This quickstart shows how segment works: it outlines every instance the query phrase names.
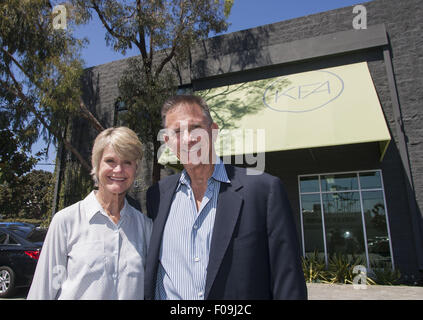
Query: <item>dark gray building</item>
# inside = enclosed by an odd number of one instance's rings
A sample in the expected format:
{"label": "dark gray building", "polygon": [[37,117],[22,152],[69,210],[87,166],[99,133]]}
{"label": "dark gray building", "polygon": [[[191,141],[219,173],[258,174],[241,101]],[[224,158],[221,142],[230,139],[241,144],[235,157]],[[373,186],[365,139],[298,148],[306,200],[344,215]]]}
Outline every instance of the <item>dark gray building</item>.
{"label": "dark gray building", "polygon": [[[423,4],[421,0],[374,0],[363,4],[367,12],[367,28],[356,30],[353,26],[353,20],[358,14],[348,7],[312,15],[212,38],[192,48],[190,65],[182,72],[181,88],[203,94],[224,88],[237,88],[241,94],[263,94],[251,98],[258,107],[249,116],[250,122],[239,120],[233,125],[244,130],[253,119],[266,130],[265,161],[264,170],[281,178],[287,189],[297,221],[300,240],[305,255],[317,249],[326,260],[333,252],[362,255],[370,267],[375,262],[392,264],[400,270],[404,281],[413,283],[421,279],[423,267],[423,229],[421,209],[423,205],[423,104]],[[105,124],[111,126],[117,122],[118,113],[115,108],[118,91],[117,84],[126,66],[126,59],[87,69],[85,101]],[[83,122],[72,130],[72,141],[88,151],[95,134],[86,130]],[[150,185],[151,164],[145,161],[143,177],[134,188],[133,194],[142,202],[144,189]],[[233,96],[232,102],[248,105],[248,101]],[[271,109],[275,112],[273,118],[259,118]],[[293,105],[273,103],[291,101]],[[304,135],[314,141],[308,145]],[[307,120],[297,120],[304,116]]]}

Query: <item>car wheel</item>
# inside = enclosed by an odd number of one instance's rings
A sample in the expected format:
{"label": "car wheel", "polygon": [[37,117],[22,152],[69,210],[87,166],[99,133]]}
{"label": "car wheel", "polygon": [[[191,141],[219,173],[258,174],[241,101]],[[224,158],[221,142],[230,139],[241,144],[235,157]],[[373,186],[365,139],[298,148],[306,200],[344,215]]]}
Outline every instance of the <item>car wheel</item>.
{"label": "car wheel", "polygon": [[0,297],[8,297],[12,295],[14,291],[15,287],[15,275],[12,269],[8,267],[4,266],[3,266],[1,267],[0,268]]}

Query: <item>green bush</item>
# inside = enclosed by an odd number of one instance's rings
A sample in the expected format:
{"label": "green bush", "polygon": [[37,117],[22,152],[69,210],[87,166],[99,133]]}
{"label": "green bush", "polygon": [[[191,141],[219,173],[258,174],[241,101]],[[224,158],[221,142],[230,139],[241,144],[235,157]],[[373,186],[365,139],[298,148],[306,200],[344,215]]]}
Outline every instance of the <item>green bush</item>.
{"label": "green bush", "polygon": [[385,262],[381,261],[379,262],[375,262],[371,263],[371,267],[372,277],[376,284],[383,285],[396,285],[400,284],[401,272],[397,269],[393,270],[390,262]]}
{"label": "green bush", "polygon": [[[354,267],[359,265],[366,266],[367,264],[365,258],[361,256],[348,255],[337,253],[330,256],[326,265],[323,255],[316,252],[309,254],[302,258],[302,266],[306,283],[322,283],[333,284],[337,283],[344,284],[352,284],[359,273],[354,273]],[[392,270],[391,264],[386,262],[374,262],[370,264],[371,270],[368,270],[366,277],[366,285],[394,285],[399,284],[401,275],[399,270]]]}
{"label": "green bush", "polygon": [[302,266],[306,282],[312,283],[319,282],[327,281],[326,276],[327,270],[326,272],[326,267],[325,260],[319,256],[319,254],[316,250],[314,253],[302,258]]}

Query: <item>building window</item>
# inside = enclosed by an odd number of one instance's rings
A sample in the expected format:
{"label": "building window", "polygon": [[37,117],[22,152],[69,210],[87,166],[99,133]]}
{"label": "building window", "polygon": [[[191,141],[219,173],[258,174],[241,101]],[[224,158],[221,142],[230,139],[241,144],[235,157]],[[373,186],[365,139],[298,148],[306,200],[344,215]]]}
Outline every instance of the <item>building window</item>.
{"label": "building window", "polygon": [[310,175],[299,176],[299,184],[301,217],[303,252],[304,256],[318,251],[328,264],[328,258],[334,254],[342,254],[352,257],[362,257],[367,263],[367,268],[380,263],[389,263],[393,268],[392,250],[390,242],[389,225],[387,217],[386,205],[381,170]]}

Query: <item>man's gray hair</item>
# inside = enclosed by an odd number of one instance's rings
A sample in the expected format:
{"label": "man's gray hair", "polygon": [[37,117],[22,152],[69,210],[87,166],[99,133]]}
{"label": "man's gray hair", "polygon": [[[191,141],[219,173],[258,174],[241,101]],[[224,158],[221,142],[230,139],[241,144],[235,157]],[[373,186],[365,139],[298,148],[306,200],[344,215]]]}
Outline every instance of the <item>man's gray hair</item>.
{"label": "man's gray hair", "polygon": [[167,113],[176,107],[180,105],[190,105],[188,106],[198,105],[202,109],[203,113],[208,120],[209,124],[213,124],[213,120],[211,116],[209,107],[206,102],[202,97],[195,95],[176,95],[166,100],[162,107],[161,112],[162,126],[165,127],[166,123],[166,117]]}

